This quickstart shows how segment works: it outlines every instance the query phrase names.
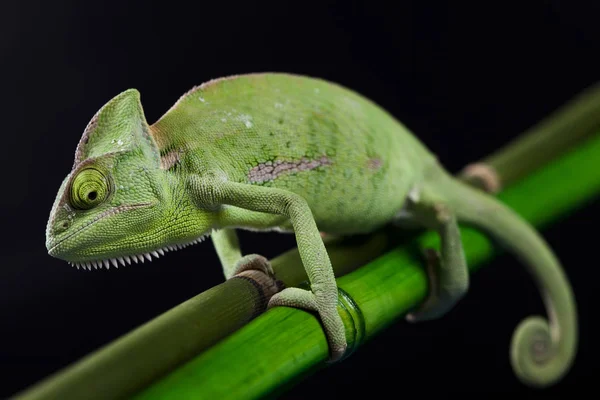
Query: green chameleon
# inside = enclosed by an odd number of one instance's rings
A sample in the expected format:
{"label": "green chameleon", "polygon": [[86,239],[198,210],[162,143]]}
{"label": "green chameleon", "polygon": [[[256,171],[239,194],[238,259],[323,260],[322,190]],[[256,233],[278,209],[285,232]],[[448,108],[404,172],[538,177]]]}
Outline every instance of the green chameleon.
{"label": "green chameleon", "polygon": [[185,93],[154,125],[147,125],[137,89],[128,89],[107,102],[89,122],[76,149],[74,165],[59,189],[46,229],[46,244],[49,254],[78,267],[96,268],[147,260],[199,241],[210,234],[227,280],[250,268],[273,275],[269,261],[257,254],[242,255],[235,229],[293,231],[311,289],[287,287],[270,298],[269,306],[289,306],[317,312],[327,335],[331,362],[341,359],[346,349],[345,329],[337,309],[338,288],[321,232],[338,236],[369,233],[391,222],[400,226],[419,226],[438,232],[442,249],[429,258],[430,292],[427,299],[406,318],[410,321],[430,320],[444,315],[466,294],[470,282],[457,222],[472,224],[490,233],[529,267],[543,294],[550,322],[536,316],[523,321],[514,332],[510,358],[516,375],[527,384],[539,387],[557,383],[571,367],[577,348],[577,321],[575,300],[562,268],[547,244],[530,225],[488,193],[457,180],[444,169],[433,154],[402,124],[372,101],[340,85],[317,78],[281,73],[259,73],[226,77],[209,81]]}

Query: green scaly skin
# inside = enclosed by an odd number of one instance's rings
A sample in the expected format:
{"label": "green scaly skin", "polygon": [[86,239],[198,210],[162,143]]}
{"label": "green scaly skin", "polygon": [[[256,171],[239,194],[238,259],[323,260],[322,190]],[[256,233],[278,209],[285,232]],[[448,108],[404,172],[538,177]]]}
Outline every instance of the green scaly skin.
{"label": "green scaly skin", "polygon": [[550,321],[538,317],[526,319],[514,333],[510,357],[516,374],[524,383],[539,387],[551,385],[563,377],[573,362],[577,344],[576,303],[560,264],[539,234],[526,222],[489,195],[462,183],[449,175],[424,145],[403,125],[375,103],[342,86],[316,78],[279,73],[237,75],[211,81],[190,90],[152,126],[146,123],[138,92],[132,88],[111,99],[90,121],[76,150],[74,166],[61,185],[47,225],[46,244],[51,255],[88,269],[148,260],[201,239],[210,234],[227,280],[250,268],[273,274],[267,259],[255,254],[242,256],[235,229],[293,231],[311,285],[309,290],[287,287],[272,297],[268,306],[290,306],[318,312],[330,345],[331,362],[342,358],[346,345],[343,323],[336,310],[338,288],[320,232],[336,235],[367,233],[391,222],[405,227],[418,225],[437,231],[441,239],[441,252],[429,252],[430,292],[428,299],[406,318],[412,322],[442,317],[468,292],[469,278],[457,223],[470,223],[487,231],[521,258],[536,279],[544,296]]}

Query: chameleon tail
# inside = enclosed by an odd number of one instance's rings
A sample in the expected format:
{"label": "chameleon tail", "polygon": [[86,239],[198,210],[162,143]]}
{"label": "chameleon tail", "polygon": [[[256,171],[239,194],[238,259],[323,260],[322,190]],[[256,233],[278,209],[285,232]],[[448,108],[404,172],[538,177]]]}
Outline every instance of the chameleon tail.
{"label": "chameleon tail", "polygon": [[577,350],[578,332],[576,303],[568,279],[562,269],[559,261],[541,235],[525,220],[492,196],[448,176],[443,185],[446,189],[445,195],[458,220],[477,227],[488,233],[509,251],[513,252],[525,265],[534,278],[538,288],[542,294],[549,320],[536,316],[525,318],[515,329],[512,339],[510,357],[514,372],[522,382],[534,387],[545,387],[558,382],[569,370],[573,362]]}

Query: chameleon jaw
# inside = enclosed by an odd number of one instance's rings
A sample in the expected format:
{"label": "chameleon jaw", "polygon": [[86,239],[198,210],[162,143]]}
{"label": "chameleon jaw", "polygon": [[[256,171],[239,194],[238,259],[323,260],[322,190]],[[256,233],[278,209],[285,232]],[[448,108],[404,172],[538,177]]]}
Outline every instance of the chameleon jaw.
{"label": "chameleon jaw", "polygon": [[47,247],[49,255],[54,255],[55,251],[58,247],[69,239],[91,227],[91,226],[105,218],[136,209],[148,207],[154,205],[151,203],[139,203],[137,204],[119,206],[113,207],[103,212],[97,216],[92,220],[84,225],[73,231],[65,237],[58,241],[52,240],[47,242]]}
{"label": "chameleon jaw", "polygon": [[132,261],[136,263],[144,263],[146,260],[150,262],[155,258],[159,258],[160,256],[164,256],[166,252],[179,250],[204,241],[208,234],[205,234],[195,239],[188,242],[169,245],[144,253],[121,256],[110,258],[86,261],[72,262],[68,261],[67,263],[73,267],[81,268],[89,270],[93,269],[102,269],[102,267],[109,269],[111,265],[118,269],[120,263],[122,266],[131,265]]}

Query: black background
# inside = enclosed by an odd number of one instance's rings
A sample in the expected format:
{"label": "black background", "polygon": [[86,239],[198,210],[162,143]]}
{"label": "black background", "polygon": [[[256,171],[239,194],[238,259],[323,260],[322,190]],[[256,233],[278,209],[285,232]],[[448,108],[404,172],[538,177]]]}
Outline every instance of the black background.
{"label": "black background", "polygon": [[[131,86],[140,90],[147,119],[152,123],[192,86],[223,75],[264,71],[284,71],[323,77],[346,85],[374,99],[409,126],[453,173],[470,161],[483,157],[545,116],[597,80],[600,69],[599,5],[591,1],[554,1],[446,3],[440,1],[340,3],[277,2],[272,4],[249,2],[137,2],[4,2],[0,14],[2,100],[3,180],[0,212],[2,216],[2,265],[0,269],[0,397],[9,396],[181,302],[223,281],[218,261],[209,241],[151,262],[117,270],[83,273],[47,255],[44,243],[45,224],[59,184],[72,165],[75,147],[88,120],[108,99]],[[420,394],[473,391],[530,392],[514,378],[507,355],[513,327],[526,315],[544,312],[540,296],[525,269],[510,255],[503,255],[473,276],[470,294],[443,320],[413,326],[400,321],[345,362],[317,373],[282,397],[316,396],[321,390],[348,396],[363,393],[401,397],[412,392]],[[543,232],[563,262],[578,299],[581,325],[580,352],[571,373],[548,393],[594,390],[599,352],[594,291],[597,277],[596,236],[600,207],[593,203]],[[242,248],[271,257],[294,245],[294,236],[241,232]],[[544,198],[531,199],[544,207]]]}

